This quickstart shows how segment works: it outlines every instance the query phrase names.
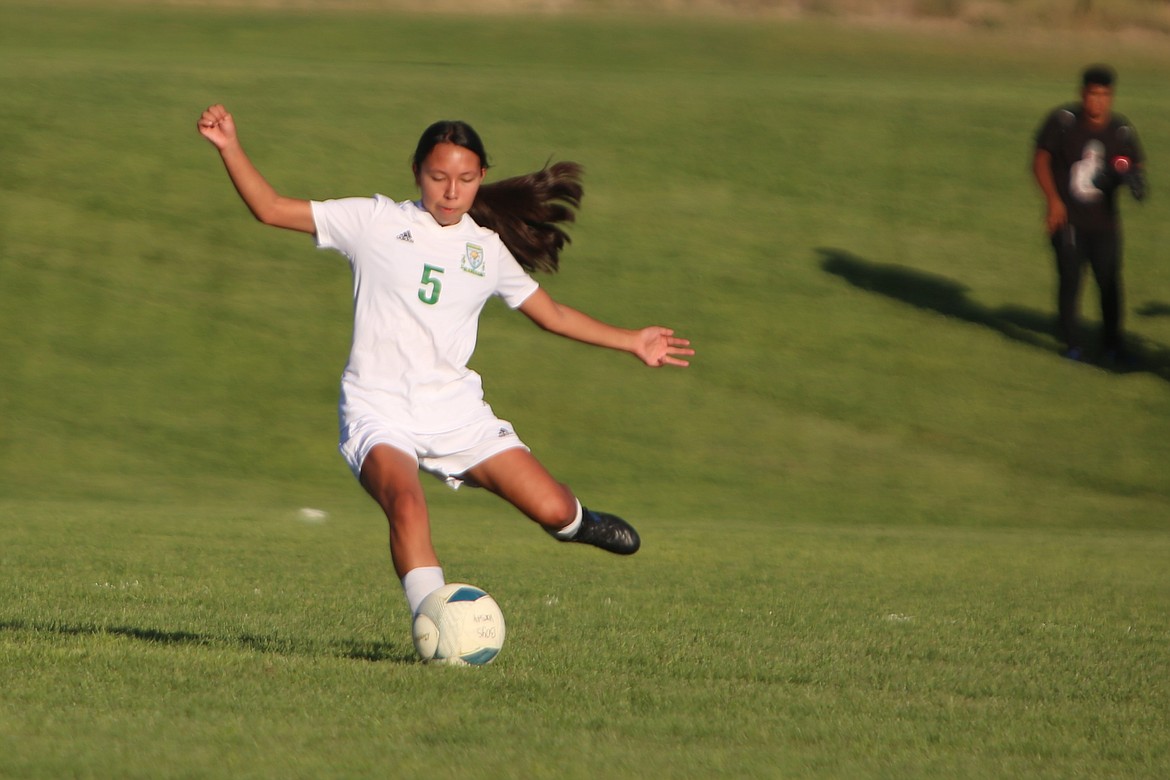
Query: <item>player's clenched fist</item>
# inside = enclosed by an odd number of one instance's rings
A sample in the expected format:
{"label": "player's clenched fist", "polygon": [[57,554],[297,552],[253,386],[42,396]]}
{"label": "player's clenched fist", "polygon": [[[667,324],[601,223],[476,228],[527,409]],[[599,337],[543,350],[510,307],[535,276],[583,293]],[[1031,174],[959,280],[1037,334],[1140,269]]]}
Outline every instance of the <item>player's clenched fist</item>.
{"label": "player's clenched fist", "polygon": [[217,104],[209,107],[203,112],[197,124],[200,133],[220,150],[237,140],[236,129],[232,116],[223,105]]}

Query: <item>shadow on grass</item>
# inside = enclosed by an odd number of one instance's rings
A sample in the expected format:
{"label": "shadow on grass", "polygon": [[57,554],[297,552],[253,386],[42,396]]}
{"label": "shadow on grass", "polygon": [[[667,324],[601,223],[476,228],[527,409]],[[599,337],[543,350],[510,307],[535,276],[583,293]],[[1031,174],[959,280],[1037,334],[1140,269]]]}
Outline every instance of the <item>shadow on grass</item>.
{"label": "shadow on grass", "polygon": [[[991,329],[1011,339],[1050,352],[1060,353],[1061,345],[1055,334],[1055,314],[1014,306],[991,308],[970,299],[967,285],[952,279],[900,265],[876,263],[840,249],[818,248],[822,269],[841,278],[861,289],[886,296],[921,309],[932,311]],[[1135,360],[1135,366],[1096,366],[1112,373],[1148,372],[1170,382],[1170,349],[1132,334],[1127,334],[1129,348]],[[1167,316],[1170,312],[1170,306],[1151,302],[1137,311],[1142,316]]]}
{"label": "shadow on grass", "polygon": [[1149,301],[1135,310],[1138,315],[1149,318],[1170,316],[1170,304],[1162,302]]}
{"label": "shadow on grass", "polygon": [[236,636],[216,636],[185,631],[174,631],[126,626],[103,626],[70,624],[50,622],[41,623],[18,621],[0,621],[0,632],[19,632],[53,634],[61,636],[109,636],[124,637],[150,644],[165,645],[182,645],[235,648],[279,655],[300,656],[318,656],[325,655],[352,660],[406,664],[414,664],[418,662],[412,648],[405,650],[399,645],[382,642],[332,642],[325,645],[247,634]]}

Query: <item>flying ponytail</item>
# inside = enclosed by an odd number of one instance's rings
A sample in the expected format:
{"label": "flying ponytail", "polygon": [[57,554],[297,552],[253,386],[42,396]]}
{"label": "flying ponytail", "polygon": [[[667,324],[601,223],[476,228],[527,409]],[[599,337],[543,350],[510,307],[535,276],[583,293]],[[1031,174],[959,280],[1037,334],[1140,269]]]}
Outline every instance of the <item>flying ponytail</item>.
{"label": "flying ponytail", "polygon": [[469,215],[480,225],[495,231],[522,267],[528,271],[556,272],[559,267],[559,252],[571,239],[562,226],[575,221],[575,209],[579,208],[583,193],[581,181],[582,167],[575,162],[557,162],[532,173],[481,185]]}

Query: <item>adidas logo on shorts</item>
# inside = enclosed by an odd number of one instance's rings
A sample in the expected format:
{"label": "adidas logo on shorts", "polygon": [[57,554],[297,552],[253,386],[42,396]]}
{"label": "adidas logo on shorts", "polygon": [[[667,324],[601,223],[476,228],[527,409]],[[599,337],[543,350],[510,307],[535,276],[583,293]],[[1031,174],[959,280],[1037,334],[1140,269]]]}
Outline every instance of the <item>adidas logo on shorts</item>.
{"label": "adidas logo on shorts", "polygon": [[396,236],[397,239],[403,241],[410,243],[413,243],[413,239],[410,230],[407,230],[402,233]]}

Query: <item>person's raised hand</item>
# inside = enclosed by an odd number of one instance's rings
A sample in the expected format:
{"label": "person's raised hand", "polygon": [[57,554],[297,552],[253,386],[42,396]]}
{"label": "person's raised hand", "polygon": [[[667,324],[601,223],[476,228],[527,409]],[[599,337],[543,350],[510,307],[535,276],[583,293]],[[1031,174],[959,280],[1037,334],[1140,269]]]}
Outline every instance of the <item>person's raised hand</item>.
{"label": "person's raised hand", "polygon": [[236,127],[232,116],[223,105],[217,104],[209,107],[203,112],[197,124],[198,131],[218,149],[222,150],[229,145],[238,141]]}

